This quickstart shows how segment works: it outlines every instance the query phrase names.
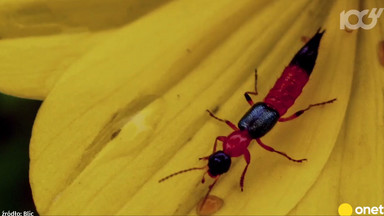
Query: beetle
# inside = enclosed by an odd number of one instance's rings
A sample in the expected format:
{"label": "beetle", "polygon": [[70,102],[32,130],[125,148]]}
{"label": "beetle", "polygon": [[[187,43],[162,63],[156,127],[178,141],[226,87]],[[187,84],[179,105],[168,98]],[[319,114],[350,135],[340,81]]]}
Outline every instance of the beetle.
{"label": "beetle", "polygon": [[[238,122],[237,126],[230,121],[216,117],[211,111],[207,110],[210,116],[218,120],[227,124],[234,131],[227,136],[218,136],[214,142],[213,153],[207,157],[199,158],[208,161],[207,165],[203,167],[196,167],[179,171],[159,180],[161,182],[174,176],[182,173],[194,170],[205,170],[208,175],[214,179],[204,199],[206,199],[219,177],[230,169],[231,163],[231,158],[235,157],[244,156],[246,164],[240,179],[241,192],[244,186],[244,178],[250,163],[250,154],[248,147],[253,139],[263,148],[268,151],[277,153],[292,161],[300,163],[308,159],[294,159],[283,152],[277,150],[263,143],[260,138],[266,134],[275,126],[277,122],[283,122],[292,120],[298,117],[311,108],[317,106],[328,104],[334,102],[337,98],[323,102],[309,105],[306,109],[299,110],[292,115],[287,117],[282,117],[292,105],[301,93],[304,87],[308,81],[316,62],[320,41],[325,31],[319,28],[315,35],[297,52],[262,102],[254,103],[250,95],[257,95],[257,88],[255,84],[255,92],[245,92],[244,95],[251,107]],[[222,142],[222,150],[217,150],[218,141]],[[255,72],[255,82],[257,82],[257,69]],[[205,181],[203,176],[202,183]]]}

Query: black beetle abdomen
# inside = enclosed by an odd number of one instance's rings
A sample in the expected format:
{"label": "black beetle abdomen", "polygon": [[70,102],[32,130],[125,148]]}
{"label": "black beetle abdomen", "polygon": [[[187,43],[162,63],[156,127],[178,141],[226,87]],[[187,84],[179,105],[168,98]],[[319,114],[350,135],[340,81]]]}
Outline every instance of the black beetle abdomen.
{"label": "black beetle abdomen", "polygon": [[254,104],[242,118],[239,122],[238,126],[240,130],[247,130],[252,138],[256,139],[261,137],[265,135],[268,131],[270,131],[277,122],[280,117],[279,113],[275,110],[269,107],[264,103],[263,102],[259,102],[259,103]]}

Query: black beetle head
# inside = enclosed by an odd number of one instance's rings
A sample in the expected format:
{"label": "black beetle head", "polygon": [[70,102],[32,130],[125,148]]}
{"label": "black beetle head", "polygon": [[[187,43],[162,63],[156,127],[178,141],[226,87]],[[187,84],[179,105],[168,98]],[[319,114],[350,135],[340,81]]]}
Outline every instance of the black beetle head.
{"label": "black beetle head", "polygon": [[231,157],[223,152],[224,151],[218,151],[209,156],[208,166],[209,168],[208,173],[213,177],[220,175],[228,171],[230,167],[231,163]]}

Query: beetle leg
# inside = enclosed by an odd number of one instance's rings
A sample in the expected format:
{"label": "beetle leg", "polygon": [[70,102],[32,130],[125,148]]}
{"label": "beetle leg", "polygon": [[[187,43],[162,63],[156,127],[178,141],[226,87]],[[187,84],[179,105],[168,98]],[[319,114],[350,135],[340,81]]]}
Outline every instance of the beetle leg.
{"label": "beetle leg", "polygon": [[247,164],[246,165],[241,176],[240,183],[241,191],[243,191],[244,180],[247,169],[250,163],[250,154],[247,148],[246,151],[244,153],[244,158]]}
{"label": "beetle leg", "polygon": [[300,110],[296,112],[292,115],[284,118],[282,117],[277,121],[282,122],[289,121],[295,119],[301,115],[306,111],[313,107],[318,106],[319,106],[331,103],[335,101],[336,99],[335,97],[334,99],[327,101],[319,103],[314,104],[310,104],[306,109]]}
{"label": "beetle leg", "polygon": [[254,92],[248,91],[244,93],[244,95],[248,103],[252,106],[254,105],[254,103],[251,97],[250,98],[250,94],[254,95],[258,95],[257,86],[257,77],[258,79],[257,73],[257,69],[255,69],[255,90]]}
{"label": "beetle leg", "polygon": [[207,111],[211,117],[212,117],[219,121],[224,122],[230,127],[234,130],[236,130],[234,131],[240,130],[236,127],[237,126],[228,120],[225,120],[217,117],[209,110],[207,110]]}
{"label": "beetle leg", "polygon": [[262,142],[260,139],[256,139],[257,143],[266,150],[272,152],[278,153],[278,154],[282,155],[288,159],[292,161],[302,163],[300,162],[307,161],[307,159],[299,159],[299,160],[291,158],[291,157],[286,154],[287,153],[281,152],[276,150],[271,147],[264,144]]}

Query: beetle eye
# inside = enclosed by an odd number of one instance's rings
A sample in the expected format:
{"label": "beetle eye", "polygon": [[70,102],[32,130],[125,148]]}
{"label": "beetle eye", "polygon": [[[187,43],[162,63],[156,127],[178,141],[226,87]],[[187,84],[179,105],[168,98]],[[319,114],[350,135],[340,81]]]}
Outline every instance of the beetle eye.
{"label": "beetle eye", "polygon": [[219,151],[214,153],[209,157],[208,167],[209,167],[208,173],[212,176],[212,177],[223,174],[229,170],[231,163],[231,157],[223,152],[224,151]]}

